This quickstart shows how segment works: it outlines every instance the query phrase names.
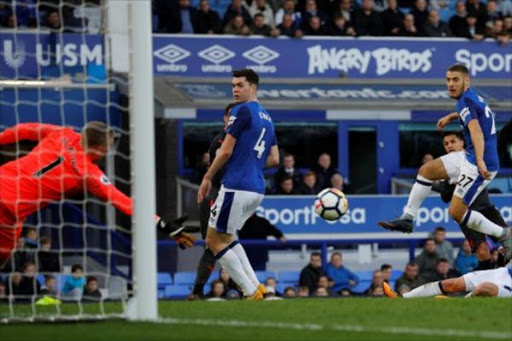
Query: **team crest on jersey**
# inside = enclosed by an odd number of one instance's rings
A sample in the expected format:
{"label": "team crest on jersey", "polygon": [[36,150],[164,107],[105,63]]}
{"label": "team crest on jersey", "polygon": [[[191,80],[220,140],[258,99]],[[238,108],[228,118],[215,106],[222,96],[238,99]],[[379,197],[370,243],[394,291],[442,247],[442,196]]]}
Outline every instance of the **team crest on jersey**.
{"label": "team crest on jersey", "polygon": [[105,185],[110,185],[111,183],[108,178],[104,175],[103,174],[100,178],[100,182]]}
{"label": "team crest on jersey", "polygon": [[230,126],[235,122],[236,118],[236,116],[230,116],[228,126]]}

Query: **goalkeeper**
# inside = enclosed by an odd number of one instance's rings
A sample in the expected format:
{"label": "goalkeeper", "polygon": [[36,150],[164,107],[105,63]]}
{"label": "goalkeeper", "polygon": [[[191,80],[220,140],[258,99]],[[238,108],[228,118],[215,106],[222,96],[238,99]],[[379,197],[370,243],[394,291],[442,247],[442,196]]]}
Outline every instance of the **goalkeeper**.
{"label": "goalkeeper", "polygon": [[[132,215],[133,202],[130,198],[116,188],[94,162],[104,157],[114,141],[114,130],[101,122],[93,121],[86,124],[79,134],[71,128],[47,124],[31,123],[19,124],[0,133],[0,145],[12,144],[22,140],[39,141],[38,145],[27,155],[0,167],[0,270],[8,261],[21,233],[24,219],[33,213],[45,207],[52,202],[62,200],[68,195],[82,194],[86,189],[101,200],[111,203],[119,210],[127,215]],[[173,224],[168,223],[155,215],[158,230],[167,233],[179,243],[180,247],[191,246],[195,240],[184,231],[181,225],[184,219],[178,220]]]}

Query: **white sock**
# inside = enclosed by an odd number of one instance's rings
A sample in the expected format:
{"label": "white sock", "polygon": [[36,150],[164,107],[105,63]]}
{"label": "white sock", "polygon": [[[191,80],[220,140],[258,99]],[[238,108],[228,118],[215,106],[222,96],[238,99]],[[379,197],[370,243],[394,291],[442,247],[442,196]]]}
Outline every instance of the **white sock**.
{"label": "white sock", "polygon": [[409,292],[402,295],[404,299],[405,298],[410,298],[429,297],[439,295],[443,293],[440,287],[439,281],[436,282],[428,283],[416,288]]}
{"label": "white sock", "polygon": [[427,179],[420,175],[418,175],[409,195],[407,204],[404,208],[402,217],[405,217],[415,219],[420,206],[430,193],[432,186],[432,181]]}
{"label": "white sock", "polygon": [[254,286],[257,287],[260,283],[245,252],[245,251],[242,246],[238,241],[236,241],[230,245],[232,251],[237,255],[247,276],[251,281]]}
{"label": "white sock", "polygon": [[484,216],[479,212],[472,210],[468,210],[465,214],[463,218],[463,225],[465,225],[469,228],[484,234],[492,236],[498,238],[500,238],[503,232],[503,228],[496,224],[490,221]]}
{"label": "white sock", "polygon": [[216,258],[222,266],[227,272],[237,285],[239,285],[242,290],[247,297],[255,294],[256,288],[246,274],[244,270],[241,262],[235,253],[227,246],[225,249],[219,252],[216,256]]}

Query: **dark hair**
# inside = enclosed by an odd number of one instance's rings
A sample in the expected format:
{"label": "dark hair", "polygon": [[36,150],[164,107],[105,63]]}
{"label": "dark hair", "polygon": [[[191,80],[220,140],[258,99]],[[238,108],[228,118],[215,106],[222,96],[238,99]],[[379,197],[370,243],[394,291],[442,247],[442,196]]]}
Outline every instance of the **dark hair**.
{"label": "dark hair", "polygon": [[114,130],[106,124],[102,122],[98,121],[91,121],[84,126],[82,130],[82,135],[85,140],[85,146],[90,147],[107,146],[110,138],[114,137]]}
{"label": "dark hair", "polygon": [[313,171],[310,170],[306,172],[303,177],[305,178],[310,176],[314,176],[316,179],[316,173]]}
{"label": "dark hair", "polygon": [[46,275],[45,278],[45,283],[52,279],[55,280],[55,276],[51,275]]}
{"label": "dark hair", "polygon": [[318,252],[312,252],[310,255],[310,257],[315,256],[320,256],[322,255]]}
{"label": "dark hair", "polygon": [[444,258],[440,258],[440,260],[439,258],[436,264],[445,263],[449,263],[448,259]]}
{"label": "dark hair", "polygon": [[442,137],[445,138],[446,136],[450,136],[453,135],[460,139],[460,140],[464,140],[463,136],[460,132],[454,131],[446,131],[442,133]]}
{"label": "dark hair", "polygon": [[247,68],[246,69],[242,69],[233,71],[233,77],[245,77],[247,81],[250,85],[255,84],[255,85],[259,85],[259,77],[257,73],[251,69]]}
{"label": "dark hair", "polygon": [[289,286],[285,288],[283,293],[285,293],[290,290],[294,291],[295,293],[295,288],[293,286]]}
{"label": "dark hair", "polygon": [[[467,67],[465,65],[461,64],[455,64],[451,66],[450,66],[448,70],[449,71],[456,72],[460,72],[466,75],[469,75],[469,71]],[[472,16],[468,14],[468,18],[470,16]]]}
{"label": "dark hair", "polygon": [[258,13],[256,13],[253,18],[254,19],[256,19],[258,17],[263,17],[264,19],[264,15],[260,12]]}
{"label": "dark hair", "polygon": [[441,226],[437,227],[434,231],[434,233],[439,231],[444,232],[446,232],[446,229],[444,227]]}
{"label": "dark hair", "polygon": [[230,115],[230,111],[238,104],[234,102],[232,103],[230,103],[225,107],[224,112],[224,116],[226,116]]}
{"label": "dark hair", "polygon": [[435,243],[435,240],[432,238],[426,238],[424,244],[425,247],[427,243],[427,242],[431,241]]}
{"label": "dark hair", "polygon": [[286,153],[283,155],[283,159],[292,156],[290,157],[294,157],[294,155],[290,153]]}
{"label": "dark hair", "polygon": [[41,236],[40,238],[40,242],[41,246],[43,244],[47,244],[51,243],[51,238],[48,236]]}
{"label": "dark hair", "polygon": [[341,252],[335,251],[337,252],[333,252],[331,256],[332,257],[338,255],[341,257],[342,257]]}
{"label": "dark hair", "polygon": [[284,175],[280,182],[280,184],[281,184],[288,180],[293,180],[292,176],[288,175]]}
{"label": "dark hair", "polygon": [[88,276],[87,279],[87,284],[90,284],[88,283],[94,281],[98,282],[97,278],[94,276]]}
{"label": "dark hair", "polygon": [[24,270],[29,266],[35,266],[36,264],[32,261],[29,261],[25,262],[24,266]]}
{"label": "dark hair", "polygon": [[419,265],[415,262],[413,261],[406,264],[408,265],[405,266],[410,267],[414,267]]}
{"label": "dark hair", "polygon": [[83,271],[82,272],[84,271],[82,266],[79,264],[74,264],[71,269],[71,273],[73,273],[79,270]]}
{"label": "dark hair", "polygon": [[389,269],[392,269],[392,265],[388,264],[382,264],[380,268],[381,272],[382,271]]}

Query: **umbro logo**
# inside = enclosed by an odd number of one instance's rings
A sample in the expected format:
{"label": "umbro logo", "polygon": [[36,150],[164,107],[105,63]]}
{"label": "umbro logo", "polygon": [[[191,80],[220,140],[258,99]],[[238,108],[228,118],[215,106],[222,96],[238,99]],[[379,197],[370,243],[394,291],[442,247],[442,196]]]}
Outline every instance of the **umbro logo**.
{"label": "umbro logo", "polygon": [[262,65],[267,63],[279,57],[280,55],[279,53],[266,47],[262,45],[259,45],[243,53],[242,56],[257,64]]}
{"label": "umbro logo", "polygon": [[235,53],[230,50],[220,45],[216,44],[212,46],[199,52],[198,56],[214,64],[220,64],[234,57]]}
{"label": "umbro logo", "polygon": [[174,44],[171,44],[155,51],[154,54],[157,57],[171,64],[174,64],[190,56],[190,52]]}

